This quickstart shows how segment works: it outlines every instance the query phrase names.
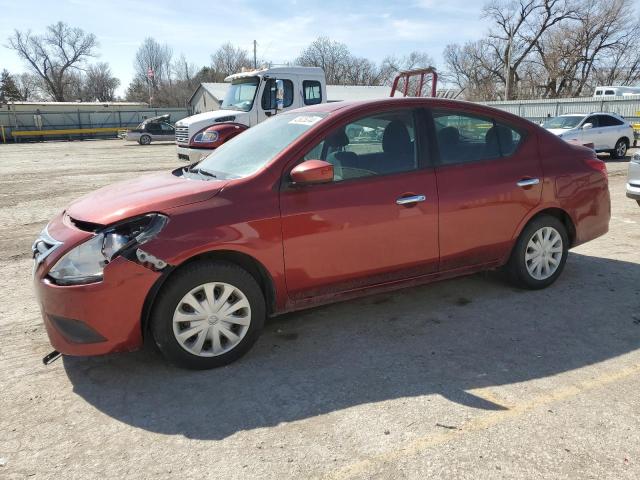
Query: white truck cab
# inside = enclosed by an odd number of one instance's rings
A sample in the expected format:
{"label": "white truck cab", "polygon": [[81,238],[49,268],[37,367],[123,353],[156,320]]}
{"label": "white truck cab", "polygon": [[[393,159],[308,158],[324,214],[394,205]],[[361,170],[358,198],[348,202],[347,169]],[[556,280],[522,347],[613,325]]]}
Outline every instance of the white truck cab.
{"label": "white truck cab", "polygon": [[182,119],[176,123],[176,138],[178,158],[194,163],[198,161],[226,141],[252,126],[263,121],[278,112],[326,102],[326,84],[324,71],[317,67],[278,67],[234,74],[224,79],[230,84],[221,106],[220,110],[202,113]]}

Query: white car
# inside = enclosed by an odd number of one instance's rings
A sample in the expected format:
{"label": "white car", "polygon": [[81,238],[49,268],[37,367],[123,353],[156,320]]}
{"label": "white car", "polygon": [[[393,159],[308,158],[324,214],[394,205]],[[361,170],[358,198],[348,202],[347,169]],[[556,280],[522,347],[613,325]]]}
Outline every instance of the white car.
{"label": "white car", "polygon": [[624,158],[634,137],[632,125],[617,113],[603,113],[577,114],[565,114],[549,119],[542,124],[544,128],[571,143],[586,144],[593,144],[594,149],[598,152],[609,152],[612,157],[617,159]]}

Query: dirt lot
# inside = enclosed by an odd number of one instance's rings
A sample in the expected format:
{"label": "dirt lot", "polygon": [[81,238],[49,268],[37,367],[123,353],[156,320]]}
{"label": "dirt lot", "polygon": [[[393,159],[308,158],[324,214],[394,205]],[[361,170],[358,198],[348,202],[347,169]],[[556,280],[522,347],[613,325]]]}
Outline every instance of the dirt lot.
{"label": "dirt lot", "polygon": [[153,351],[94,358],[65,358],[45,368],[40,359],[51,351],[30,286],[30,243],[50,218],[79,194],[137,173],[175,167],[174,145],[129,146],[119,141],[84,141],[0,146],[0,374],[0,478],[274,478],[549,478],[640,479],[640,207],[623,195],[627,162],[608,162],[613,205],[610,234],[572,251],[564,275],[551,289],[525,293],[504,284],[495,274],[484,274],[290,315],[272,320],[254,350],[240,362],[217,371],[189,372],[167,367]]}

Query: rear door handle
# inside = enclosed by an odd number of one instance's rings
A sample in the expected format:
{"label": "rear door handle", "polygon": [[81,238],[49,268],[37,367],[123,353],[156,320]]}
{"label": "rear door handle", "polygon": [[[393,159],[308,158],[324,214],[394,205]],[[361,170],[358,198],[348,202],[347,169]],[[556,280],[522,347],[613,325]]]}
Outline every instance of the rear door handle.
{"label": "rear door handle", "polygon": [[524,178],[517,182],[517,186],[522,187],[522,188],[536,185],[540,183],[540,180],[537,178]]}
{"label": "rear door handle", "polygon": [[415,195],[403,197],[401,197],[396,200],[396,204],[401,205],[405,205],[412,204],[420,202],[424,202],[426,200],[426,196],[421,194],[422,195]]}

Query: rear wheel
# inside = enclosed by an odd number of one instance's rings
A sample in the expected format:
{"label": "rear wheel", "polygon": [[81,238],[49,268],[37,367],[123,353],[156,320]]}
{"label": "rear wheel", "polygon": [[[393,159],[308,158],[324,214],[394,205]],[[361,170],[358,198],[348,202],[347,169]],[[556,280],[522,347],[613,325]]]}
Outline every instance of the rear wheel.
{"label": "rear wheel", "polygon": [[569,241],[566,228],[562,222],[556,218],[548,215],[541,215],[530,222],[525,228],[518,239],[507,266],[507,270],[513,282],[522,288],[535,289],[542,289],[552,284],[560,275],[564,267],[568,253]]}
{"label": "rear wheel", "polygon": [[139,144],[142,145],[149,145],[151,142],[151,137],[148,135],[142,135],[139,140]]}
{"label": "rear wheel", "polygon": [[617,159],[621,159],[625,158],[628,148],[628,142],[625,138],[620,138],[617,142],[614,148],[611,152],[612,158]]}
{"label": "rear wheel", "polygon": [[156,344],[169,361],[181,367],[193,369],[208,369],[226,365],[238,359],[248,351],[258,338],[263,327],[266,313],[264,297],[260,288],[253,276],[235,264],[213,261],[204,261],[186,267],[171,278],[161,292],[152,312],[151,329]]}

